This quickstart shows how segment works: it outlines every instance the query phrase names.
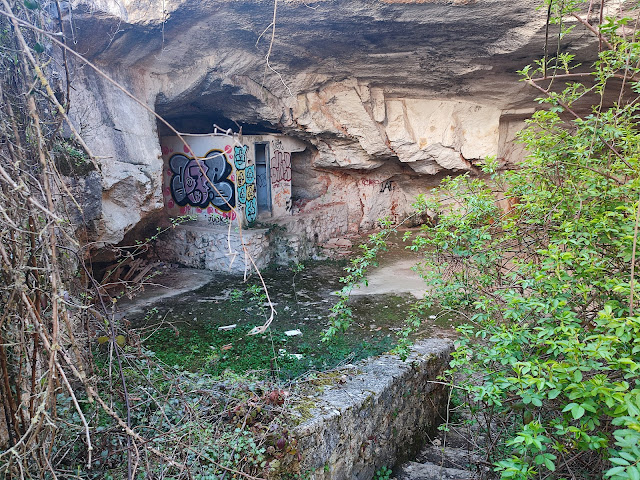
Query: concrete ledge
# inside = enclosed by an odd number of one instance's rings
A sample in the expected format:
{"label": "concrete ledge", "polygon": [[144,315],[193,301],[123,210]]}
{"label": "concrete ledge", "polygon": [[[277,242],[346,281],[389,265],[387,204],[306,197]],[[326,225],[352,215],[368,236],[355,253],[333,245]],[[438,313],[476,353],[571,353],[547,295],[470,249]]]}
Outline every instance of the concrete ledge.
{"label": "concrete ledge", "polygon": [[336,204],[293,216],[267,218],[263,219],[272,228],[244,228],[241,235],[236,225],[229,226],[222,221],[218,224],[188,223],[180,225],[166,233],[159,239],[155,246],[158,256],[164,260],[188,267],[238,275],[254,269],[249,260],[245,258],[244,249],[251,255],[258,268],[262,269],[271,263],[287,265],[293,262],[299,262],[313,256],[316,244],[337,236],[342,236],[347,230],[347,207],[343,204]]}
{"label": "concrete ledge", "polygon": [[294,432],[301,456],[300,467],[302,472],[310,471],[312,480],[370,480],[381,466],[391,467],[415,455],[441,422],[446,408],[447,389],[443,385],[433,382],[447,367],[453,346],[450,341],[441,339],[429,339],[416,344],[407,362],[403,362],[396,356],[386,355],[357,364],[344,383],[329,387],[315,399],[317,405],[312,411],[313,418],[299,425]]}

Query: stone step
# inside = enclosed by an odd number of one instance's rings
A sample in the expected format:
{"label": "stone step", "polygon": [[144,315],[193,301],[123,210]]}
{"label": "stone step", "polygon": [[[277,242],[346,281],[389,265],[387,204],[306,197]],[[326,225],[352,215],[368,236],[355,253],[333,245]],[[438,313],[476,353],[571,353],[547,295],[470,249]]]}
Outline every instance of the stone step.
{"label": "stone step", "polygon": [[422,450],[415,461],[418,463],[431,463],[448,468],[461,469],[465,469],[471,467],[481,459],[465,448],[457,448],[446,446],[431,446]]}
{"label": "stone step", "polygon": [[423,463],[409,462],[402,466],[398,474],[396,475],[395,480],[469,480],[474,477],[474,473],[470,471],[461,469],[441,467],[442,466],[429,462]]}

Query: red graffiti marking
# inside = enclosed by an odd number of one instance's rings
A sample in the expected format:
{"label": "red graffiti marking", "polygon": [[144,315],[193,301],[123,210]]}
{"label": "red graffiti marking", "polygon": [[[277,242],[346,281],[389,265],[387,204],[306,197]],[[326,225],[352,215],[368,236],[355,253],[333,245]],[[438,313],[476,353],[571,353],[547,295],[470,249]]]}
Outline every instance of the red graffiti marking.
{"label": "red graffiti marking", "polygon": [[363,178],[362,180],[361,178],[361,184],[367,186],[375,185],[379,185],[381,182],[380,180],[374,179]]}
{"label": "red graffiti marking", "polygon": [[221,216],[224,218],[231,220],[236,220],[237,216],[235,211],[230,211],[226,212],[223,212]]}
{"label": "red graffiti marking", "polygon": [[[210,223],[213,222],[219,222],[217,221],[228,223],[229,220],[236,220],[237,216],[235,211],[220,211],[213,206],[209,206],[206,210],[206,212],[209,216],[208,218]],[[201,209],[197,209],[198,213],[200,213],[203,211]]]}
{"label": "red graffiti marking", "polygon": [[276,185],[282,182],[291,182],[291,153],[277,150],[274,153],[274,157],[271,158],[271,168],[270,166],[271,180],[272,184]]}
{"label": "red graffiti marking", "polygon": [[163,156],[164,155],[170,154],[169,153],[169,147],[167,146],[162,146],[161,148]]}

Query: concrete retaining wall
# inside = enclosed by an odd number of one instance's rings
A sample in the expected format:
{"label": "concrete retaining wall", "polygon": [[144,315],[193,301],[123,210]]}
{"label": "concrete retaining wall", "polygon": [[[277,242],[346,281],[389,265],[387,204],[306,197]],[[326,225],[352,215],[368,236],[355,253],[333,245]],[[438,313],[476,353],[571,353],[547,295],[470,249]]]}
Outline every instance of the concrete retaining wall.
{"label": "concrete retaining wall", "polygon": [[[162,237],[158,242],[156,248],[157,253],[160,258],[188,267],[230,273],[242,273],[246,269],[253,270],[249,259],[245,259],[240,233],[235,225],[230,228],[224,226],[206,227],[191,225],[180,225]],[[262,269],[272,261],[268,229],[242,229],[242,239],[246,249],[251,255],[258,268]]]}
{"label": "concrete retaining wall", "polygon": [[326,389],[317,400],[317,408],[312,411],[313,418],[298,426],[294,432],[302,458],[300,466],[302,472],[310,471],[312,480],[370,480],[381,466],[390,467],[404,461],[417,453],[428,437],[433,434],[438,425],[443,422],[448,392],[444,385],[433,383],[447,366],[452,348],[450,340],[430,339],[416,345],[408,361],[403,363],[397,356],[386,355],[360,363],[348,374],[345,382]]}
{"label": "concrete retaining wall", "polygon": [[[344,205],[335,205],[308,213],[277,219],[267,228],[243,228],[242,233],[242,240],[246,249],[251,255],[258,268],[262,269],[271,263],[283,265],[302,261],[314,255],[316,244],[337,236],[342,236],[347,230],[347,213]],[[162,236],[155,247],[159,258],[188,267],[229,273],[242,274],[246,269],[253,270],[249,260],[245,258],[238,226],[234,222],[230,227],[221,220],[217,225],[206,225],[191,223],[179,225]]]}

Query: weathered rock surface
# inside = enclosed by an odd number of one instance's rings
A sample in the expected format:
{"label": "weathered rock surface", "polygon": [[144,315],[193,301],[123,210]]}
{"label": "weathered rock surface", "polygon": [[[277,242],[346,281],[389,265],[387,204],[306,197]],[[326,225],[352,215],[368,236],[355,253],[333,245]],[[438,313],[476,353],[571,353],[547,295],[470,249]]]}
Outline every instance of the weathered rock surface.
{"label": "weathered rock surface", "polygon": [[[511,141],[535,93],[518,81],[515,71],[541,54],[544,34],[545,13],[537,10],[538,0],[428,1],[404,0],[279,0],[273,37],[271,28],[274,12],[273,0],[125,0],[73,1],[74,46],[141,99],[142,103],[167,118],[178,130],[191,133],[211,133],[214,123],[224,128],[243,126],[244,131],[280,131],[309,142],[308,153],[292,159],[294,197],[300,199],[297,212],[342,201],[348,211],[349,229],[370,228],[379,216],[407,214],[414,194],[436,184],[443,174],[474,170],[478,161],[491,154],[510,162],[523,154]],[[71,113],[104,165],[101,241],[114,243],[149,214],[162,210],[160,154],[157,135],[168,133],[145,108],[106,83],[89,68],[76,66]],[[579,55],[590,37],[579,29],[562,40]],[[379,187],[391,178],[396,183],[393,197]]]}

